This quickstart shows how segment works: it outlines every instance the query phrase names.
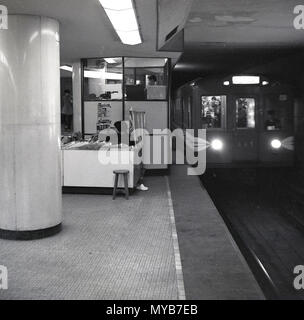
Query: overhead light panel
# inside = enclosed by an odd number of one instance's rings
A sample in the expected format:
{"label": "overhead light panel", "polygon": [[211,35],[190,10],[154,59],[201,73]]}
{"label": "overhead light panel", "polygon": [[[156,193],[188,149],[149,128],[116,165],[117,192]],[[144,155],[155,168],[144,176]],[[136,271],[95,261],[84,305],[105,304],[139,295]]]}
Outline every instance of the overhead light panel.
{"label": "overhead light panel", "polygon": [[233,84],[237,85],[248,84],[246,85],[260,84],[260,77],[258,76],[235,76],[232,78]]}
{"label": "overhead light panel", "polygon": [[224,15],[222,16],[215,16],[215,20],[218,21],[230,23],[247,23],[254,22],[255,20],[255,19],[250,17],[236,16]]}
{"label": "overhead light panel", "polygon": [[141,34],[140,36],[139,26],[136,15],[135,9],[132,0],[99,0],[112,24],[116,32],[123,43],[129,45],[136,45],[142,43]]}
{"label": "overhead light panel", "polygon": [[117,61],[112,58],[104,58],[105,61],[109,64],[115,64],[116,62]]}
{"label": "overhead light panel", "polygon": [[60,69],[63,70],[70,72],[74,71],[72,70],[74,69],[70,66],[66,65],[62,66],[61,65]]}

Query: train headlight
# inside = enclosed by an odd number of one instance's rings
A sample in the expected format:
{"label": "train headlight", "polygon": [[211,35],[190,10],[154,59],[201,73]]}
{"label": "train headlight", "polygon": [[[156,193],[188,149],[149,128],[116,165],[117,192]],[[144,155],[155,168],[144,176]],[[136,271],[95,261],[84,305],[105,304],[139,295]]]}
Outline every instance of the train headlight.
{"label": "train headlight", "polygon": [[218,139],[216,139],[212,141],[211,144],[212,149],[216,151],[220,151],[222,150],[224,145],[222,141]]}
{"label": "train headlight", "polygon": [[282,142],[280,140],[276,139],[275,139],[271,141],[271,145],[273,149],[280,149],[282,146]]}

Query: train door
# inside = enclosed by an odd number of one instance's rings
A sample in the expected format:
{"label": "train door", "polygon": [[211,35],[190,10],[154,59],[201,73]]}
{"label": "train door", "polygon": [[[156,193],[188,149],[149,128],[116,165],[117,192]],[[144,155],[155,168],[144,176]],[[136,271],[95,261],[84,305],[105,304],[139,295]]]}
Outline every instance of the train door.
{"label": "train door", "polygon": [[187,105],[186,107],[186,98],[182,98],[181,100],[182,106],[182,129],[187,129],[187,123],[188,121],[186,109]]}
{"label": "train door", "polygon": [[183,119],[182,121],[183,125],[183,129],[191,129],[192,127],[192,97],[189,96],[182,99],[182,114]]}
{"label": "train door", "polygon": [[192,97],[190,96],[186,99],[187,103],[186,109],[187,117],[187,122],[186,124],[187,128],[192,129]]}
{"label": "train door", "polygon": [[238,95],[240,96],[233,96],[231,101],[234,118],[233,148],[233,153],[232,160],[239,162],[256,162],[258,159],[258,127],[257,129],[258,121],[257,123],[258,116],[257,112],[258,108],[258,100],[256,96]]}
{"label": "train door", "polygon": [[[260,132],[259,137],[260,161],[265,164],[267,163],[272,165],[277,164],[281,166],[288,165],[292,165],[294,160],[293,146],[294,126],[294,97],[288,93],[284,94],[276,93],[269,93],[264,95],[263,111],[262,115]],[[282,147],[277,148],[272,145],[276,141],[282,142]]]}

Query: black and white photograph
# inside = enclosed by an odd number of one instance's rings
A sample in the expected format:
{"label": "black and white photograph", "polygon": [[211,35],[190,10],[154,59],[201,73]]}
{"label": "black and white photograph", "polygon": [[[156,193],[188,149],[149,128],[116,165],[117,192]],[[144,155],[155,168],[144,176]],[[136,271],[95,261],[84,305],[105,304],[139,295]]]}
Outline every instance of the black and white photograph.
{"label": "black and white photograph", "polygon": [[290,0],[0,0],[0,301],[100,301],[100,315],[112,319],[202,318],[205,312],[202,303],[230,301],[264,303],[268,301],[304,301],[304,1]]}

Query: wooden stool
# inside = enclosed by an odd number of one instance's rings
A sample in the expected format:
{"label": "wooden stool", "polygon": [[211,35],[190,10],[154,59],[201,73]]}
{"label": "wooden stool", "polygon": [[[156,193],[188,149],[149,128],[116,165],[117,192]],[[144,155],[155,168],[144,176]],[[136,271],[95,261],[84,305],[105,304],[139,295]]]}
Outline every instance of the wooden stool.
{"label": "wooden stool", "polygon": [[127,170],[116,170],[113,172],[115,175],[115,179],[113,195],[113,200],[117,199],[116,198],[118,187],[119,176],[122,175],[123,175],[124,179],[124,183],[125,195],[126,200],[130,199],[129,198],[129,194],[128,181],[129,171]]}

